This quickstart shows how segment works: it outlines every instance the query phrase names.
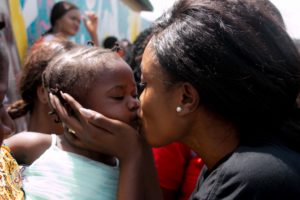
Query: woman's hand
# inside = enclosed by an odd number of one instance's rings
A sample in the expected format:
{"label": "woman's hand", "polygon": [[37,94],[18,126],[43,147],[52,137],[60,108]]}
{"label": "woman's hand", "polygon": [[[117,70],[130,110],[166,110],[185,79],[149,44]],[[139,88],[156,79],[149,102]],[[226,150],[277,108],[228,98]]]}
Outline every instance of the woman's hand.
{"label": "woman's hand", "polygon": [[71,133],[65,133],[68,140],[74,145],[78,147],[115,156],[119,158],[121,162],[133,158],[136,153],[141,152],[138,150],[147,145],[142,136],[132,127],[120,121],[108,118],[94,111],[82,107],[76,100],[66,93],[61,93],[64,99],[70,106],[74,110],[76,117],[69,115],[56,96],[50,94],[51,103],[62,121],[71,129],[75,131],[75,134]]}
{"label": "woman's hand", "polygon": [[149,146],[138,132],[138,131],[121,121],[110,119],[92,110],[85,109],[74,99],[69,94],[61,93],[64,100],[68,103],[75,113],[76,117],[70,116],[63,106],[62,106],[57,97],[50,94],[50,100],[52,105],[55,109],[61,120],[70,128],[75,132],[75,134],[65,133],[65,134],[71,143],[78,147],[87,149],[115,156],[120,160],[120,173],[117,199],[123,200],[137,200],[141,199],[150,200],[162,200],[162,195],[159,186],[156,171],[154,166],[152,152]]}
{"label": "woman's hand", "polygon": [[93,12],[86,12],[85,14],[86,16],[83,21],[84,21],[84,24],[91,37],[92,40],[96,46],[100,46],[98,44],[98,38],[97,34],[98,28],[98,19],[97,15]]}

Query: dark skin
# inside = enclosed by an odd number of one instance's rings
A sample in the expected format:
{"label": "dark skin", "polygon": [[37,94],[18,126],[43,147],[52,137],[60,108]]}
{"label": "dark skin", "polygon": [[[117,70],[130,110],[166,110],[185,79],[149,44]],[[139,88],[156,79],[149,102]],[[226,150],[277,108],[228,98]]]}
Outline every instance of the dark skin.
{"label": "dark skin", "polygon": [[[85,109],[68,94],[62,94],[63,98],[68,102],[79,117],[79,120],[69,116],[56,97],[51,98],[52,103],[63,121],[71,127],[76,133],[75,137],[71,137],[70,141],[75,145],[101,152],[118,157],[120,161],[120,175],[118,199],[152,199],[154,200],[163,199],[156,175],[153,159],[149,145],[161,146],[177,140],[184,143],[196,152],[202,158],[210,169],[221,159],[236,148],[238,141],[237,133],[233,125],[225,120],[209,112],[198,104],[199,100],[199,96],[195,89],[188,83],[178,84],[169,93],[162,89],[166,87],[161,80],[154,77],[163,77],[163,73],[153,55],[151,42],[146,48],[143,58],[142,67],[142,81],[147,82],[147,87],[140,96],[141,106],[139,114],[143,122],[143,129],[142,133],[119,121],[110,119],[99,113]],[[182,111],[176,114],[176,106],[181,105]],[[159,119],[169,119],[162,121],[156,119],[165,112],[165,116]],[[157,76],[150,75],[158,72]],[[165,133],[173,133],[169,135],[165,135]],[[84,134],[83,130],[88,134]]]}
{"label": "dark skin", "polygon": [[7,55],[5,51],[5,49],[1,44],[0,49],[0,71],[1,69],[0,76],[0,123],[0,144],[2,144],[3,139],[14,131],[14,124],[12,120],[9,116],[3,104],[3,102],[8,86],[8,69],[9,63],[8,65]]}
{"label": "dark skin", "polygon": [[[105,76],[100,73],[95,85],[89,89],[89,93],[85,94],[87,102],[84,104],[90,108],[100,111],[110,117],[114,118],[131,125],[134,127],[137,116],[137,110],[139,103],[136,97],[136,87],[132,73],[128,65],[127,65],[117,56],[118,60],[112,60],[105,66],[111,70],[104,71],[106,68],[99,66],[103,70],[102,72]],[[39,157],[51,144],[51,135],[34,132],[23,132],[9,138],[5,142],[11,149],[14,153],[15,157],[19,164],[24,164],[29,165]],[[103,162],[109,165],[115,165],[115,160],[109,156],[97,153],[99,151],[91,151],[81,148],[77,148],[72,145],[65,139],[65,135],[59,135],[58,138],[57,146],[66,151],[76,153],[98,161]],[[66,128],[64,132],[69,132]],[[54,96],[51,93],[50,96]]]}
{"label": "dark skin", "polygon": [[[82,106],[69,95],[64,93],[62,96],[70,105],[74,109],[79,120],[68,116],[67,112],[60,103],[57,97],[51,95],[51,104],[55,107],[61,118],[64,122],[70,125],[70,127],[76,131],[76,136],[66,133],[65,135],[72,144],[78,147],[92,149],[93,151],[102,152],[111,155],[118,155],[118,159],[120,160],[120,179],[119,184],[118,199],[163,199],[157,181],[157,177],[151,150],[150,146],[146,142],[144,138],[139,134],[129,125],[120,121],[111,119],[91,110],[83,109]],[[106,128],[103,128],[104,137],[101,141],[92,139],[99,134],[98,130],[100,126]],[[91,137],[86,137],[83,135],[77,135],[77,132],[84,130],[89,132]],[[110,146],[120,147],[116,148],[107,147],[106,143]],[[140,185],[146,186],[137,191]],[[119,140],[120,136],[124,139]],[[134,130],[135,133],[131,132]]]}

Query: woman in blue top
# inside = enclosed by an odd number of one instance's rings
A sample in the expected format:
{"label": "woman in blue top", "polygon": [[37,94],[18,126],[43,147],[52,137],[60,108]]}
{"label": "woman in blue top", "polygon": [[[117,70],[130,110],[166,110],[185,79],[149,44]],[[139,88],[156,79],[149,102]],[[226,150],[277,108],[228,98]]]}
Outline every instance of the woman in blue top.
{"label": "woman in blue top", "polygon": [[[268,1],[238,0],[180,0],[174,6],[155,22],[153,35],[144,52],[141,67],[141,84],[144,88],[140,96],[141,105],[139,113],[143,128],[138,132],[121,122],[112,120],[106,116],[84,109],[68,95],[68,102],[82,115],[77,119],[65,115],[57,99],[52,98],[63,120],[76,131],[76,137],[73,136],[74,144],[78,144],[78,139],[89,148],[115,155],[120,159],[121,169],[119,189],[119,199],[162,199],[158,186],[151,156],[145,140],[152,146],[162,146],[175,141],[183,142],[197,153],[204,161],[206,168],[199,178],[198,185],[190,199],[294,199],[300,197],[300,114],[295,101],[300,89],[300,58],[296,47],[279,20],[278,10]],[[81,129],[89,130],[89,134],[83,134]]]}

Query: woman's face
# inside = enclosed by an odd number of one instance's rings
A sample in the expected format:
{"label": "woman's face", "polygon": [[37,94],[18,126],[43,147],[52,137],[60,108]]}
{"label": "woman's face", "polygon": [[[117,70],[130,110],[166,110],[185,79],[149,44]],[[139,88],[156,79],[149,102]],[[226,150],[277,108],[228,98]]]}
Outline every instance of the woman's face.
{"label": "woman's face", "polygon": [[144,89],[140,96],[141,106],[140,113],[139,113],[142,120],[143,130],[146,138],[148,142],[151,146],[161,146],[169,143],[177,139],[176,132],[178,133],[178,129],[176,129],[177,120],[176,109],[177,105],[176,100],[176,86],[170,88],[168,80],[159,63],[158,63],[150,42],[146,48],[143,55],[141,66],[141,84],[145,85]]}
{"label": "woman's face", "polygon": [[80,11],[76,9],[72,9],[66,13],[58,20],[57,20],[55,24],[56,32],[61,33],[64,35],[69,36],[74,36],[79,30],[80,26],[81,16]]}
{"label": "woman's face", "polygon": [[122,121],[136,128],[137,124],[137,112],[139,108],[139,101],[137,98],[137,90],[136,85],[132,71],[130,67],[121,59],[112,59],[108,62],[105,63],[105,68],[103,69],[103,73],[99,74],[99,80],[95,82],[94,86],[90,87],[93,88],[89,91],[85,101],[85,107],[95,110],[108,117]]}

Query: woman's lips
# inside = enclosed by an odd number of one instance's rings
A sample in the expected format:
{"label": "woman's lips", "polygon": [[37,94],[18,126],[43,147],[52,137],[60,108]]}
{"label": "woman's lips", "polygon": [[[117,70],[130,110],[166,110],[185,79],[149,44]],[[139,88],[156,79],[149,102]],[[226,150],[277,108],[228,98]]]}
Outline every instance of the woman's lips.
{"label": "woman's lips", "polygon": [[130,122],[129,125],[138,130],[141,125],[141,120],[137,117],[133,118]]}

